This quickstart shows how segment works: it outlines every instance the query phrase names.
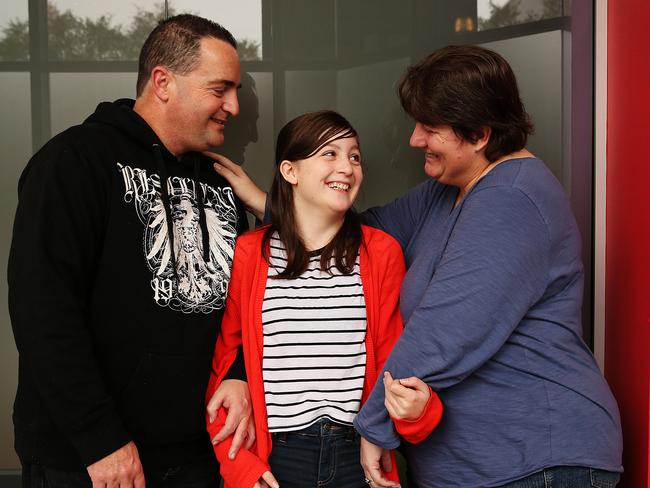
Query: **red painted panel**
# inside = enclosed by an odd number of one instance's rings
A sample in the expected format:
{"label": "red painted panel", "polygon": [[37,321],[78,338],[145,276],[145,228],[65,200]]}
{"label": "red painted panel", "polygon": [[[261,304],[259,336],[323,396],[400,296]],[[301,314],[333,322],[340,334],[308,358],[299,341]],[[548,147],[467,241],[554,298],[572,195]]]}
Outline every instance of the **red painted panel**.
{"label": "red painted panel", "polygon": [[606,376],[620,405],[624,435],[624,466],[626,470],[620,487],[631,488],[649,487],[650,385],[650,153],[647,147],[650,142],[650,39],[647,32],[650,21],[650,2],[646,0],[608,0],[608,54],[607,169],[606,331],[605,353]]}

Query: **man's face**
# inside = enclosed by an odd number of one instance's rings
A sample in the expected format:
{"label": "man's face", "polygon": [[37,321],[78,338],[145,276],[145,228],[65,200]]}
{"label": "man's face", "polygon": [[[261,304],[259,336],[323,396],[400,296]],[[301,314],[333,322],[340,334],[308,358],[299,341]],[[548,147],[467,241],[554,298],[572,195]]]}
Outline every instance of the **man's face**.
{"label": "man's face", "polygon": [[240,84],[240,63],[236,50],[229,43],[210,37],[201,40],[199,64],[194,70],[184,75],[174,74],[174,83],[170,92],[168,116],[170,124],[174,127],[174,141],[171,141],[177,155],[191,151],[204,151],[224,143],[224,127],[228,118],[239,113],[237,90]]}

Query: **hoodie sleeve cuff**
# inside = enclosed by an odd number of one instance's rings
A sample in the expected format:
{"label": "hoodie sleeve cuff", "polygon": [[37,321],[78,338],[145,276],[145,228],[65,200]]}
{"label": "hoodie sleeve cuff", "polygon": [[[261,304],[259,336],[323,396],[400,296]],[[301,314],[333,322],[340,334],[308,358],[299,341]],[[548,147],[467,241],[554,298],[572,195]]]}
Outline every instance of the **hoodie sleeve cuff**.
{"label": "hoodie sleeve cuff", "polygon": [[88,466],[100,460],[129,443],[132,439],[122,424],[121,420],[115,415],[111,415],[97,421],[94,425],[85,428],[81,431],[70,434],[70,440],[75,447],[84,465]]}
{"label": "hoodie sleeve cuff", "polygon": [[415,420],[408,420],[398,419],[391,416],[397,431],[403,439],[412,444],[417,444],[427,438],[437,426],[442,418],[443,410],[443,406],[438,395],[430,388],[430,396],[421,416]]}

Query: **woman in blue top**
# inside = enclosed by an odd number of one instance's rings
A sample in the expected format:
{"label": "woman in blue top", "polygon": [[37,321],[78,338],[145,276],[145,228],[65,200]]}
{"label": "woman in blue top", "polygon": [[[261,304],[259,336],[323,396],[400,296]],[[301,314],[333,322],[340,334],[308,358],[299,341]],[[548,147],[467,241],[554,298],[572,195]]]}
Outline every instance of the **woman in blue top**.
{"label": "woman in blue top", "polygon": [[[383,368],[397,378],[418,377],[438,392],[446,412],[438,428],[419,445],[402,443],[409,463],[410,487],[569,487],[616,486],[621,468],[622,442],[618,407],[590,351],[581,338],[581,311],[583,280],[579,233],[564,190],[544,164],[524,148],[532,127],[519,96],[516,80],[510,67],[500,55],[478,46],[452,46],[440,49],[409,69],[398,86],[403,109],[416,121],[410,144],[425,151],[425,173],[431,178],[388,205],[366,211],[366,221],[396,237],[404,251],[408,270],[401,291],[401,308],[405,329]],[[378,469],[382,453],[401,444],[385,406],[385,392],[401,388],[388,379],[388,387],[378,384],[355,420],[355,426],[365,440],[362,444],[362,463],[373,488],[387,486]],[[232,166],[222,166],[218,171],[236,182],[248,205],[259,212],[264,197],[249,188],[245,175]]]}

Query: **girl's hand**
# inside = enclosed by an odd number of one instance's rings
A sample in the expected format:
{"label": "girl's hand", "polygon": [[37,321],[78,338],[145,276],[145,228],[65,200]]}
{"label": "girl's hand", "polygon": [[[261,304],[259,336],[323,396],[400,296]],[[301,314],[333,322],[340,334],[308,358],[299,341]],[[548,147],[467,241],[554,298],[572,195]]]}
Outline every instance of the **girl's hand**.
{"label": "girl's hand", "polygon": [[430,390],[428,385],[418,378],[412,377],[401,379],[393,379],[389,372],[385,372],[383,378],[385,390],[385,406],[391,417],[402,420],[413,421],[417,420],[422,416],[430,396]]}
{"label": "girl's hand", "polygon": [[279,484],[270,471],[266,471],[262,476],[253,486],[253,488],[279,488]]}
{"label": "girl's hand", "polygon": [[390,456],[390,451],[374,444],[361,437],[360,444],[360,459],[366,480],[371,488],[400,488],[400,484],[384,478],[382,471],[387,472],[392,470],[392,464]]}
{"label": "girl's hand", "polygon": [[259,220],[263,220],[266,201],[266,193],[261,190],[251,179],[241,166],[233,162],[224,156],[208,151],[202,153],[215,161],[213,166],[215,171],[229,182],[235,193],[240,199],[246,207],[248,211],[254,214]]}

